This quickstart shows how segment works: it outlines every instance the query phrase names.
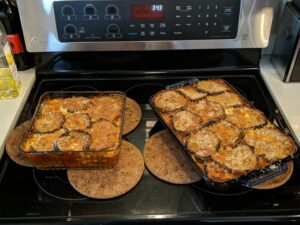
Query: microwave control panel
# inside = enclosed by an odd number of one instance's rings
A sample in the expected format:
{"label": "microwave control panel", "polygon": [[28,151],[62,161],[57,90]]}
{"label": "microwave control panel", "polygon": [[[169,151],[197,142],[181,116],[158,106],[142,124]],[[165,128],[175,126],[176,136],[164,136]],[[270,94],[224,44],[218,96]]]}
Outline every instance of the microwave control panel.
{"label": "microwave control panel", "polygon": [[96,0],[92,1],[54,1],[53,3],[58,37],[60,42],[86,42],[109,41],[144,41],[167,40],[198,40],[221,39],[235,39],[237,35],[239,20],[241,0],[175,0],[171,1],[165,0],[155,0],[99,1]]}

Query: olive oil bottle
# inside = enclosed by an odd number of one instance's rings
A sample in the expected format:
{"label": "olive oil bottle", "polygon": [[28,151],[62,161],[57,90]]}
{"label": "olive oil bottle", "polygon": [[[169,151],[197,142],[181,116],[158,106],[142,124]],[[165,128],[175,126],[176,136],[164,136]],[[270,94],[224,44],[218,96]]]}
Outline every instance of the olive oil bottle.
{"label": "olive oil bottle", "polygon": [[8,43],[6,35],[3,27],[1,23],[0,25],[0,100],[5,99],[15,98],[19,95],[20,87],[21,89],[21,84],[18,73],[16,65],[13,57],[9,43]]}

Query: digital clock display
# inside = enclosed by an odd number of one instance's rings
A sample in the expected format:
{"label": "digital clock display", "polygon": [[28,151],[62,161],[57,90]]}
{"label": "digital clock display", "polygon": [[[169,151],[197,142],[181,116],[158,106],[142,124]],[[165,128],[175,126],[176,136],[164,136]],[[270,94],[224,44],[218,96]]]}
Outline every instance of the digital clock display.
{"label": "digital clock display", "polygon": [[164,19],[165,15],[165,12],[164,5],[160,4],[152,4],[148,5],[132,5],[131,8],[131,15],[132,19],[137,20],[155,20]]}

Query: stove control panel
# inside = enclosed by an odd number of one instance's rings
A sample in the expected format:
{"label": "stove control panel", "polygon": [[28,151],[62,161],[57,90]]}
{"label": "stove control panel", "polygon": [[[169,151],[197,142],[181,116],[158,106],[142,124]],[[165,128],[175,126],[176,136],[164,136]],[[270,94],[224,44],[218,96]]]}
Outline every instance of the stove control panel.
{"label": "stove control panel", "polygon": [[116,0],[104,1],[92,0],[94,1],[54,1],[53,4],[58,38],[60,42],[80,42],[125,41],[144,41],[167,40],[199,40],[222,39],[235,39],[237,35],[240,14],[241,0],[175,0],[171,1],[165,0],[124,0],[120,1]]}

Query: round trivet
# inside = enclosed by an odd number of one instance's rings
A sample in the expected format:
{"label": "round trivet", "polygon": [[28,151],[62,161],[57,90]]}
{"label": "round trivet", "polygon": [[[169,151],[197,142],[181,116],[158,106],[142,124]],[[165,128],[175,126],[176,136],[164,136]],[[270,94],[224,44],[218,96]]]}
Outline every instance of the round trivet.
{"label": "round trivet", "polygon": [[111,169],[96,170],[68,170],[67,172],[69,181],[73,188],[83,195],[91,198],[100,199],[108,199],[116,197],[124,194],[128,192],[135,187],[141,178],[143,174],[144,168],[144,161],[141,152],[132,144],[126,141],[122,141],[120,148],[119,162],[115,167]]}
{"label": "round trivet", "polygon": [[284,184],[289,180],[292,175],[294,166],[293,161],[290,161],[286,163],[288,168],[286,172],[267,181],[259,184],[253,187],[255,189],[271,189],[276,188],[283,185]]}
{"label": "round trivet", "polygon": [[181,147],[179,146],[171,135],[166,129],[155,134],[149,139],[145,145],[144,150],[144,157],[145,163],[150,172],[157,177],[167,182],[175,184],[190,184],[201,180],[201,176],[196,172],[192,164],[186,157],[182,151]]}
{"label": "round trivet", "polygon": [[20,165],[28,167],[32,167],[31,163],[26,159],[25,159],[23,154],[20,150],[19,148],[25,135],[29,128],[31,122],[30,120],[21,124],[15,128],[8,138],[6,144],[6,151],[9,157],[16,163]]}
{"label": "round trivet", "polygon": [[142,111],[138,103],[135,101],[129,98],[126,98],[126,106],[124,119],[123,134],[124,135],[128,134],[136,128],[140,122],[142,117]]}

